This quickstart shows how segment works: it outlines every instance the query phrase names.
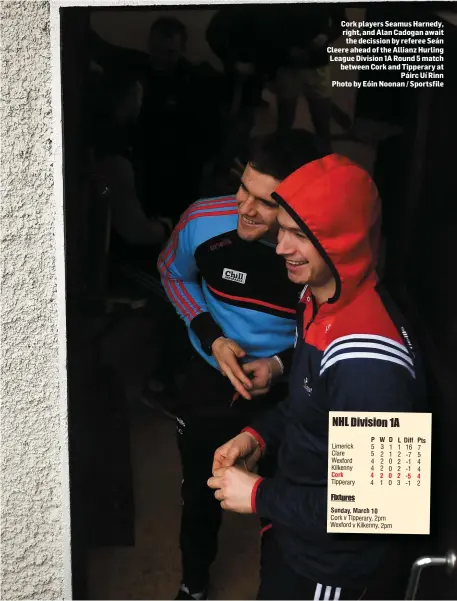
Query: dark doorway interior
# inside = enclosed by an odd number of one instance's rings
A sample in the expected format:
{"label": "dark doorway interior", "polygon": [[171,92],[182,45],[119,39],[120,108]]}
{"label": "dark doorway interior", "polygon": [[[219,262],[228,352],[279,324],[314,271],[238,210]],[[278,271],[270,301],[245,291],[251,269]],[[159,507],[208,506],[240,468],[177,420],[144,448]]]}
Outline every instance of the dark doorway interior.
{"label": "dark doorway interior", "polygon": [[[91,227],[103,217],[103,207],[91,205],[91,170],[86,135],[90,13],[86,8],[61,9],[64,140],[65,229],[66,237],[68,358],[73,579],[74,599],[92,598],[93,590],[87,583],[93,549],[138,546],[138,483],[149,479],[157,478],[157,491],[152,483],[148,495],[168,495],[161,506],[178,502],[179,466],[171,448],[172,426],[157,415],[137,408],[133,418],[124,380],[114,366],[127,363],[121,346],[135,344],[134,336],[149,322],[149,312],[138,292],[132,302],[110,304],[107,310],[104,282],[103,245],[94,247]],[[457,385],[455,363],[457,352],[456,284],[453,276],[457,234],[456,189],[451,163],[457,138],[457,26],[446,23],[446,84],[444,90],[416,90],[408,99],[407,108],[399,117],[402,133],[378,145],[373,173],[387,209],[386,228],[387,248],[385,272],[389,287],[398,301],[412,314],[429,363],[434,409],[432,536],[412,540],[411,561],[420,555],[445,554],[450,548],[457,549],[457,491],[453,474],[454,438],[457,427]],[[227,547],[241,543],[251,550],[220,574],[231,580],[241,577],[241,594],[254,594],[256,574],[245,576],[247,565],[255,569],[258,551],[250,538],[256,528],[243,532],[236,521],[230,522],[224,538]],[[418,599],[454,599],[457,594],[457,573],[450,577],[439,569],[431,569],[422,576]],[[152,558],[149,571],[141,575],[141,582],[173,578],[178,568],[173,550],[177,532],[169,531],[165,542],[160,530],[153,545],[164,546],[170,553],[171,572],[155,573]],[[149,357],[132,355],[125,374],[147,373]],[[151,587],[136,591],[109,591],[114,598],[151,598]],[[103,576],[109,581],[110,571],[124,569],[107,552]],[[158,455],[138,457],[138,446],[132,439],[133,430],[144,442],[142,449]],[[355,115],[370,108],[361,92]],[[399,2],[382,9],[395,21]],[[415,17],[426,20],[428,12],[415,4]],[[140,344],[153,344],[154,329],[150,336]],[[149,524],[152,534],[159,524],[154,520]],[[171,475],[172,483],[164,487],[162,483]],[[397,99],[391,97],[389,106],[394,107]],[[230,561],[229,552],[222,561]]]}

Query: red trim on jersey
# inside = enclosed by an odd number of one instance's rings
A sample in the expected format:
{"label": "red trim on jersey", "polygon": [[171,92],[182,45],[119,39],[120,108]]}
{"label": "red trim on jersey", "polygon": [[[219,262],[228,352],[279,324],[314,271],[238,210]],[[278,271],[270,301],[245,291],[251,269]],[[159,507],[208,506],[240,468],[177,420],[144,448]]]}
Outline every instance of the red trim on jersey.
{"label": "red trim on jersey", "polygon": [[232,300],[241,301],[246,303],[250,303],[255,304],[260,306],[264,306],[275,310],[290,314],[295,314],[296,310],[272,304],[267,302],[249,298],[245,297],[241,297],[227,294],[219,291],[207,284],[208,287],[211,291],[219,296]]}
{"label": "red trim on jersey", "polygon": [[242,430],[242,432],[246,432],[254,437],[259,444],[262,451],[263,452],[265,448],[266,444],[264,440],[260,434],[257,431],[250,427],[247,427]]}
{"label": "red trim on jersey", "polygon": [[272,524],[271,523],[261,528],[260,533],[260,537],[262,537],[264,533],[272,528]]}
{"label": "red trim on jersey", "polygon": [[256,497],[259,486],[264,479],[263,477],[259,477],[256,481],[253,487],[251,494],[251,506],[253,513],[256,513]]}

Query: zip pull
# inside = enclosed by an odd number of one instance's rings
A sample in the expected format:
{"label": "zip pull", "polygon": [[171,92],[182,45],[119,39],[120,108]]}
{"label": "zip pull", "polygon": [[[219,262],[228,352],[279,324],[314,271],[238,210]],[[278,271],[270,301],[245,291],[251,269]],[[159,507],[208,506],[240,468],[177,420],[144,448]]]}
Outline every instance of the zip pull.
{"label": "zip pull", "polygon": [[311,318],[305,328],[305,332],[307,332],[310,326],[313,322],[318,313],[319,307],[316,302],[314,296],[310,295],[309,299],[310,298],[312,303],[313,313]]}

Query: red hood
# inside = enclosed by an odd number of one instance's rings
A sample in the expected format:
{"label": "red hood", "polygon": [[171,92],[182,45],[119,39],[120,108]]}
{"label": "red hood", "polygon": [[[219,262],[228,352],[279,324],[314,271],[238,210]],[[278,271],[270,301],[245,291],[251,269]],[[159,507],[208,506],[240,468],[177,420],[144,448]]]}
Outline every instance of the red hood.
{"label": "red hood", "polygon": [[333,154],[307,164],[293,173],[280,184],[273,195],[280,205],[284,207],[307,235],[332,269],[337,283],[335,296],[328,302],[338,304],[348,302],[357,292],[362,283],[368,279],[376,281],[375,269],[377,261],[380,234],[381,214],[380,200],[376,186],[367,172],[344,156]]}

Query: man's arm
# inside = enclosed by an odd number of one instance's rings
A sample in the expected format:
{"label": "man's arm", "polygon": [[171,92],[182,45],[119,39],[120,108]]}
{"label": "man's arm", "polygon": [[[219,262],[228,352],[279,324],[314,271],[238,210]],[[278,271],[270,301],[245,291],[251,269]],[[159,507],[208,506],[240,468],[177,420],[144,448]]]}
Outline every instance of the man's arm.
{"label": "man's arm", "polygon": [[293,357],[294,352],[294,348],[293,346],[280,352],[275,355],[280,361],[282,368],[282,375],[287,375],[290,373]]}
{"label": "man's arm", "polygon": [[196,205],[192,205],[183,215],[174,230],[166,247],[159,256],[158,265],[163,285],[167,295],[177,312],[184,321],[195,333],[204,347],[208,348],[219,337],[225,334],[209,313],[199,280],[199,272],[194,255],[196,243],[195,236],[198,218],[193,218],[193,209]]}
{"label": "man's arm", "polygon": [[209,312],[198,278],[198,269],[194,255],[196,245],[195,236],[198,219],[195,215],[196,210],[195,203],[184,214],[173,232],[168,245],[159,256],[158,265],[163,285],[168,296],[178,313],[197,336],[205,353],[213,356],[222,373],[228,377],[238,393],[246,398],[251,399],[247,389],[251,388],[250,380],[244,373],[238,361],[244,356],[245,352],[236,341],[226,338],[222,329]]}
{"label": "man's arm", "polygon": [[[324,359],[321,369],[321,377],[325,378],[329,397],[331,410],[346,411],[423,411],[421,392],[417,386],[414,368],[408,361],[395,355],[389,355],[394,360],[398,359],[401,363],[387,359],[340,359],[326,367],[333,358],[344,357],[345,353]],[[326,532],[327,492],[327,479],[321,485],[313,486],[292,484],[277,478],[258,480],[252,494],[252,510],[262,517],[267,518],[304,533]]]}
{"label": "man's arm", "polygon": [[157,220],[151,220],[147,218],[136,195],[133,169],[129,161],[121,156],[110,156],[100,161],[100,170],[109,188],[112,226],[127,243],[134,244],[142,244],[161,245],[165,242],[166,233],[164,225]]}
{"label": "man's arm", "polygon": [[258,442],[264,453],[267,449],[269,453],[275,452],[284,438],[288,415],[289,398],[286,398],[254,421],[251,425],[241,431],[250,433]]}

